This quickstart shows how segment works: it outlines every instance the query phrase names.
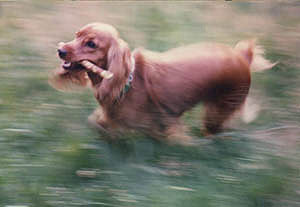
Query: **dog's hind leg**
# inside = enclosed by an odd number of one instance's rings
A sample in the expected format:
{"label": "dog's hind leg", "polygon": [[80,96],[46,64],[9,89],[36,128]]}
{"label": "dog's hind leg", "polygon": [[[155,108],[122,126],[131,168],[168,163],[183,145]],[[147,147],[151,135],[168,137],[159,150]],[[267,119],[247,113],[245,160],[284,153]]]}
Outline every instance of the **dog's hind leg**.
{"label": "dog's hind leg", "polygon": [[232,108],[227,106],[226,107],[214,104],[206,104],[205,107],[204,125],[205,129],[205,135],[213,134],[217,133],[221,131],[225,122],[230,119],[231,116],[234,112],[236,110]]}
{"label": "dog's hind leg", "polygon": [[210,134],[214,134],[216,133],[221,132],[225,122],[229,120],[233,116],[235,112],[241,109],[244,104],[246,98],[248,93],[248,89],[246,90],[241,92],[241,90],[237,90],[229,94],[225,95],[224,95],[213,102],[209,102],[205,103],[205,111],[204,120],[205,134],[209,135]]}

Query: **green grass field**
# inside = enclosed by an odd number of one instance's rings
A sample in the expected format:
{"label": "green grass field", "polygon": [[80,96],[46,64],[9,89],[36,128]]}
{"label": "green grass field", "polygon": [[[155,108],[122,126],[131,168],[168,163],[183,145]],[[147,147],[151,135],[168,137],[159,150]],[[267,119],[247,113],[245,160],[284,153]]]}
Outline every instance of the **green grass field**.
{"label": "green grass field", "polygon": [[[300,64],[299,59],[300,5],[297,1],[283,2],[270,2],[254,1],[250,3],[213,1],[190,2],[114,1],[109,2],[83,1],[0,1],[0,206],[9,207],[79,206],[146,207],[172,207],[176,206],[199,207],[274,207],[291,207],[300,206]],[[138,135],[124,135],[124,139],[111,143],[104,140],[87,122],[87,118],[98,105],[90,90],[71,93],[58,92],[48,84],[48,74],[61,64],[56,55],[56,43],[71,40],[75,32],[85,24],[94,21],[106,22],[115,26],[132,48],[143,47],[153,50],[161,51],[187,44],[205,41],[219,42],[233,45],[242,39],[257,38],[259,43],[266,49],[266,55],[271,61],[280,61],[272,70],[253,74],[250,96],[250,107],[256,119],[249,123],[237,120],[233,129],[217,135],[212,139],[207,139],[201,135],[201,105],[185,115],[185,122],[197,144],[193,146],[172,146]]]}

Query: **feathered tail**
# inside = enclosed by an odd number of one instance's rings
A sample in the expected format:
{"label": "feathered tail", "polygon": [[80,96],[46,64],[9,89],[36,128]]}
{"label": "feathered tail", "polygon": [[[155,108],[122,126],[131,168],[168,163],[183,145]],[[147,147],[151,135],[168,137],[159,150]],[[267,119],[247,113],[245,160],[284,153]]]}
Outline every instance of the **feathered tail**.
{"label": "feathered tail", "polygon": [[256,72],[263,71],[269,69],[270,69],[277,64],[277,62],[273,63],[266,59],[265,60],[264,54],[264,50],[261,46],[257,45],[256,46],[255,40],[250,40],[246,41],[242,41],[238,42],[236,46],[235,45],[235,50],[240,52],[250,66],[251,71]]}
{"label": "feathered tail", "polygon": [[[250,65],[250,68],[252,72],[258,72],[270,69],[277,64],[277,62],[273,63],[265,58],[264,55],[264,49],[260,46],[255,44],[255,40],[250,40],[246,41],[242,41],[238,42],[234,49],[240,53],[248,64]],[[242,118],[244,122],[248,123],[253,121],[257,117],[260,110],[259,103],[258,103],[248,96],[245,102],[242,112]]]}

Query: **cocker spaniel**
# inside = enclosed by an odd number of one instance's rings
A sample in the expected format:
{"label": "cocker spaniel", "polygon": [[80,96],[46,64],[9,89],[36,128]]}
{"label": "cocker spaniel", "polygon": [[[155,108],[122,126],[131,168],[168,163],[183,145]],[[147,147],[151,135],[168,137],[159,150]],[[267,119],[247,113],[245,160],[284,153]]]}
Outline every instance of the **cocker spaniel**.
{"label": "cocker spaniel", "polygon": [[203,124],[207,134],[212,134],[220,131],[225,121],[229,119],[235,111],[239,110],[243,105],[247,96],[251,82],[251,71],[267,69],[275,66],[263,57],[263,52],[261,48],[255,45],[254,41],[241,41],[233,48],[225,45],[212,43],[205,43],[176,48],[162,53],[149,51],[144,49],[136,49],[132,52],[126,42],[120,38],[118,31],[111,25],[100,23],[92,23],[85,26],[78,31],[74,40],[67,43],[59,43],[58,54],[63,61],[62,65],[49,80],[56,89],[67,90],[70,83],[83,87],[93,87],[94,94],[101,107],[95,113],[92,118],[99,127],[108,131],[112,131],[117,128],[141,130],[146,133],[170,138],[180,124],[180,118],[184,112],[190,109],[201,101],[205,107],[205,112]]}

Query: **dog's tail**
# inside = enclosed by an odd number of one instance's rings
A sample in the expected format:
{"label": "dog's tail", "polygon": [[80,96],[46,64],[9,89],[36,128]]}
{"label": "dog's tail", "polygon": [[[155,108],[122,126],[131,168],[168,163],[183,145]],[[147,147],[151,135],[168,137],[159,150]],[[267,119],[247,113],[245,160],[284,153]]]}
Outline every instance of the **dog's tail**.
{"label": "dog's tail", "polygon": [[264,58],[264,50],[261,46],[257,45],[255,40],[250,40],[246,41],[242,41],[238,42],[234,49],[240,53],[250,66],[251,71],[255,72],[262,71],[269,69],[270,69],[277,64],[277,62],[273,63],[268,60]]}

